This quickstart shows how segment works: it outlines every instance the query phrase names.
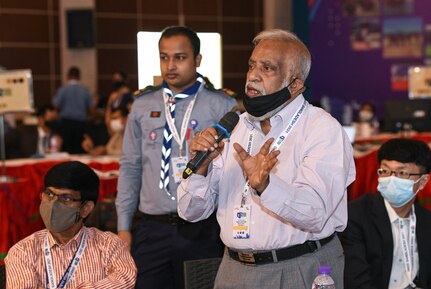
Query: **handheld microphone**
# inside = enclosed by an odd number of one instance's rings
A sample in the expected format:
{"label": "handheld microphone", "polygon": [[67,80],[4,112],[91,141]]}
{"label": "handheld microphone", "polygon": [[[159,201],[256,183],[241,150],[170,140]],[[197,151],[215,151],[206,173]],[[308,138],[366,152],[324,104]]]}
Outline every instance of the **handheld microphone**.
{"label": "handheld microphone", "polygon": [[[214,126],[217,132],[217,138],[216,142],[218,143],[225,138],[230,138],[230,133],[234,128],[237,124],[239,120],[239,116],[233,112],[228,112],[219,122],[219,123]],[[188,162],[186,167],[182,175],[183,179],[186,179],[200,167],[203,162],[207,159],[212,152],[209,150],[207,151],[203,151],[197,152],[194,158]]]}

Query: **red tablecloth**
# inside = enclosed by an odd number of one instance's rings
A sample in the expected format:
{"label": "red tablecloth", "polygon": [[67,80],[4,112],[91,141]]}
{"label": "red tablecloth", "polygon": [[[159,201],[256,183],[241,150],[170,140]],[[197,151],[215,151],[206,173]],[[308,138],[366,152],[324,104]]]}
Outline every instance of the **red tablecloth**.
{"label": "red tablecloth", "polygon": [[431,141],[431,132],[421,132],[423,133],[412,132],[406,133],[401,132],[399,133],[383,133],[369,137],[370,138],[359,138],[355,139],[355,144],[363,144],[376,143],[381,144],[391,139],[396,138],[409,138],[423,141],[426,143],[430,143]]}
{"label": "red tablecloth", "polygon": [[[39,195],[39,191],[43,186],[43,178],[47,171],[54,165],[67,160],[41,160],[37,161],[33,160],[23,161],[18,164],[11,162],[7,162],[7,175],[12,177],[17,178],[17,182],[0,184],[0,265],[9,248],[18,241],[38,230],[45,228],[39,214],[39,206],[40,202]],[[115,174],[111,176],[100,177],[99,200],[116,194],[117,178]],[[86,163],[91,167],[101,172],[117,171],[119,167],[118,161],[114,160],[101,161],[89,159],[77,159]]]}

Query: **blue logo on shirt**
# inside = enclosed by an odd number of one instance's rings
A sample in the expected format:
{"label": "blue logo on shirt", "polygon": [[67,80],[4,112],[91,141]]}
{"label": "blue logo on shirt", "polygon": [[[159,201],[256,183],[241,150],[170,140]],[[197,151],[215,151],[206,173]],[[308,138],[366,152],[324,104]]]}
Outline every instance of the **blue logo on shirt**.
{"label": "blue logo on shirt", "polygon": [[246,217],[246,213],[244,212],[238,212],[237,214],[237,218],[242,219],[240,218],[245,218]]}

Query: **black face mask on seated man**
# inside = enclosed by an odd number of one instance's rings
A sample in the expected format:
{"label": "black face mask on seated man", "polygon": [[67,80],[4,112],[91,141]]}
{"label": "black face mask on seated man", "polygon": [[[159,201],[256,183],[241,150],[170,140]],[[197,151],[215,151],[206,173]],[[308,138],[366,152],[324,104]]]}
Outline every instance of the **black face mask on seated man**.
{"label": "black face mask on seated man", "polygon": [[276,109],[285,103],[291,98],[291,94],[289,90],[289,86],[297,79],[295,78],[290,84],[278,91],[271,94],[264,95],[252,98],[246,95],[244,97],[243,103],[246,110],[249,114],[255,117],[260,117]]}

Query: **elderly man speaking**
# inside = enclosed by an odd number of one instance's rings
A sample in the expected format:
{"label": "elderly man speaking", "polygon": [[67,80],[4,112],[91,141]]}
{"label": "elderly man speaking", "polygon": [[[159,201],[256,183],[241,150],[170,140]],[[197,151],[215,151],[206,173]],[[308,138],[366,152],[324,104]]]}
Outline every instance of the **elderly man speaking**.
{"label": "elderly man speaking", "polygon": [[343,288],[344,255],[337,233],[345,229],[347,221],[347,187],[356,177],[351,143],[339,123],[325,111],[309,104],[303,97],[304,83],[310,70],[311,58],[308,49],[293,33],[281,30],[262,31],[254,40],[255,47],[249,60],[244,102],[246,112],[241,115],[238,125],[233,131],[229,142],[216,142],[216,129],[209,127],[191,140],[190,149],[192,156],[200,151],[212,151],[209,157],[190,178],[184,180],[178,190],[178,213],[188,221],[198,221],[208,217],[217,209],[217,219],[221,228],[221,238],[227,248],[216,279],[215,288],[270,288],[309,289],[320,265],[330,265],[337,288]]}

